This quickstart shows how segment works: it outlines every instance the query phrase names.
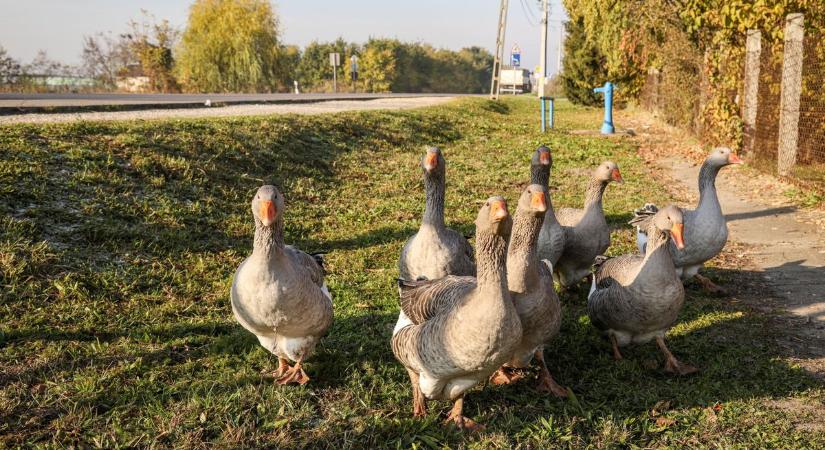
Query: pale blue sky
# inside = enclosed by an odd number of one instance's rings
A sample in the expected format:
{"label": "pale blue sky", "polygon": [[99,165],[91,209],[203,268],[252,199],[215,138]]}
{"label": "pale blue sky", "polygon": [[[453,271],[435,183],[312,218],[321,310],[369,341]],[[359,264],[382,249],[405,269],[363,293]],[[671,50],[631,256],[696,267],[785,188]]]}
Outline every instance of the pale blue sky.
{"label": "pale blue sky", "polygon": [[[281,20],[282,39],[285,43],[303,46],[314,40],[326,41],[341,37],[349,41],[362,42],[369,37],[392,37],[407,41],[422,41],[438,47],[456,49],[476,44],[494,51],[499,0],[421,0],[411,1],[355,0],[343,1],[275,0],[275,4]],[[181,30],[184,26],[191,0],[0,0],[0,44],[13,56],[26,62],[32,59],[39,49],[45,49],[53,59],[74,64],[79,62],[83,36],[100,31],[122,32],[131,18],[139,17],[141,9],[146,9],[159,18],[165,18]],[[510,0],[505,58],[509,58],[510,49],[515,42],[522,48],[522,67],[533,69],[538,63],[540,33],[538,23],[539,8],[537,0]],[[556,71],[559,19],[565,17],[559,0],[551,0],[552,7],[548,49],[548,69],[551,74]]]}

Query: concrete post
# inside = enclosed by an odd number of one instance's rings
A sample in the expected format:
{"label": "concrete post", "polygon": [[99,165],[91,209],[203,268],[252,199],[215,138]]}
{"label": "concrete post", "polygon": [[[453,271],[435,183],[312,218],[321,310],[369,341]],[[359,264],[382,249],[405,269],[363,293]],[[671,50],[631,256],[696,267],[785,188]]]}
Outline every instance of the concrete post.
{"label": "concrete post", "polygon": [[747,30],[746,51],[744,74],[743,100],[742,105],[742,114],[744,130],[744,153],[748,155],[752,153],[755,140],[755,129],[758,106],[758,95],[760,68],[761,48],[761,32],[758,30]]}
{"label": "concrete post", "polygon": [[802,64],[803,60],[804,16],[800,12],[787,15],[784,33],[784,55],[781,90],[781,100],[779,124],[778,151],[778,173],[783,176],[789,175],[796,161],[798,140],[798,126],[801,86]]}

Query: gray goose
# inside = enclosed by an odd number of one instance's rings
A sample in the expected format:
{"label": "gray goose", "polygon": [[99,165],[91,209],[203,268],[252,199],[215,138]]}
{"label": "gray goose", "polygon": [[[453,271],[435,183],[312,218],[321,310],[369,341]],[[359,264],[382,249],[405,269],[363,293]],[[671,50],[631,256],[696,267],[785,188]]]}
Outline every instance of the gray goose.
{"label": "gray goose", "polygon": [[[274,374],[279,384],[295,383],[304,384],[310,380],[302,368],[303,361],[311,355],[320,338],[325,335],[333,320],[332,298],[324,282],[323,262],[319,256],[312,256],[284,243],[283,232],[283,220],[284,200],[278,189],[270,185],[260,187],[252,200],[251,206],[255,224],[255,234],[252,254],[242,262],[236,271],[231,289],[231,303],[235,318],[243,327],[255,335],[263,347],[278,357],[279,365]],[[290,367],[289,360],[296,362]]]}
{"label": "gray goose", "polygon": [[599,165],[595,170],[586,191],[583,209],[563,208],[556,211],[556,216],[565,233],[564,248],[562,253],[553,269],[562,287],[567,288],[577,284],[590,273],[592,265],[596,257],[606,251],[610,244],[610,231],[605,218],[602,205],[603,194],[608,184],[614,181],[619,183],[623,182],[617,163],[606,161]]}
{"label": "gray goose", "polygon": [[[728,148],[720,147],[712,150],[701,167],[698,179],[700,198],[698,206],[693,210],[684,210],[684,219],[687,231],[685,239],[691,245],[684,249],[678,249],[671,243],[670,249],[677,271],[684,282],[694,276],[708,293],[722,294],[726,291],[698,272],[704,263],[719,254],[724,247],[728,236],[727,226],[716,191],[715,180],[721,168],[733,164],[742,164],[742,160]],[[654,204],[647,204],[634,212],[634,219],[629,223],[634,224],[659,211]],[[637,244],[643,254],[647,239],[646,230],[637,226]]]}
{"label": "gray goose", "polygon": [[475,264],[472,246],[462,234],[446,227],[444,218],[446,161],[438,147],[429,147],[421,162],[426,196],[426,205],[419,231],[408,239],[403,248],[399,260],[399,275],[401,279],[414,280],[422,277],[428,279],[437,279],[448,275],[471,276],[475,275]]}
{"label": "gray goose", "polygon": [[550,392],[559,397],[567,397],[567,391],[557,384],[547,368],[543,353],[544,346],[559,332],[561,321],[561,307],[558,296],[554,290],[552,274],[548,267],[539,260],[537,248],[537,239],[547,210],[546,189],[543,185],[534,184],[527,187],[521,195],[513,221],[513,227],[507,254],[507,271],[508,287],[522,325],[522,333],[521,340],[509,362],[493,374],[490,381],[496,384],[509,384],[520,377],[510,368],[527,368],[534,356],[540,368],[538,391]]}
{"label": "gray goose", "polygon": [[536,151],[531,162],[531,184],[537,184],[543,186],[547,189],[547,210],[544,217],[544,221],[538,237],[538,250],[539,258],[550,263],[551,267],[555,267],[564,249],[565,237],[564,231],[556,216],[552,203],[552,197],[549,190],[549,176],[553,164],[552,155],[550,149],[545,146],[541,146]]}
{"label": "gray goose", "polygon": [[618,360],[622,358],[619,347],[631,344],[641,344],[654,340],[666,358],[665,371],[683,375],[694,373],[696,369],[677,360],[665,345],[664,338],[667,331],[675,322],[684,302],[684,288],[677,274],[668,250],[668,243],[672,240],[677,248],[684,248],[684,227],[682,210],[674,206],[668,206],[638,225],[647,230],[649,238],[644,255],[624,255],[598,262],[588,299],[588,314],[593,325],[607,334],[611,342],[614,358]]}
{"label": "gray goose", "polygon": [[391,342],[394,354],[408,371],[413,391],[413,414],[417,417],[426,415],[426,399],[449,399],[455,403],[447,419],[463,429],[480,429],[479,425],[463,415],[463,399],[466,391],[487,378],[504,362],[511,357],[521,337],[521,327],[517,313],[507,287],[506,261],[507,243],[512,225],[505,201],[500,197],[491,197],[480,210],[476,222],[477,277],[448,276],[440,279],[415,281],[399,280],[400,306],[409,321],[394,331]]}

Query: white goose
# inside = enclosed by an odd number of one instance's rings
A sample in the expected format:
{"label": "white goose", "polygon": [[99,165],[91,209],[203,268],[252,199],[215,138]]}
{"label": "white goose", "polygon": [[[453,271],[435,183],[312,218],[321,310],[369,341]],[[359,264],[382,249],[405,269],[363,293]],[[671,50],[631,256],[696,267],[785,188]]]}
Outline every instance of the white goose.
{"label": "white goose", "polygon": [[[243,261],[236,271],[231,290],[231,302],[234,315],[241,325],[256,336],[263,347],[278,357],[279,363],[275,375],[279,384],[295,383],[304,384],[310,380],[302,368],[302,362],[312,354],[318,341],[327,331],[333,320],[332,298],[324,282],[324,273],[321,259],[284,244],[283,235],[283,196],[274,186],[266,185],[259,188],[251,204],[255,225],[255,235],[252,255]],[[294,366],[289,365],[290,360],[296,362]]]}

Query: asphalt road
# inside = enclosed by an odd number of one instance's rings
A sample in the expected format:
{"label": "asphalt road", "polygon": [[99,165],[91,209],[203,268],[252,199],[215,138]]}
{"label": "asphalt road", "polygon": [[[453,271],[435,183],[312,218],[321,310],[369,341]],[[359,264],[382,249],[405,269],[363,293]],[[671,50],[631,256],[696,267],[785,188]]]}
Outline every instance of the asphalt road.
{"label": "asphalt road", "polygon": [[425,93],[407,94],[391,93],[387,94],[351,93],[329,94],[124,94],[112,93],[90,94],[54,93],[34,94],[0,93],[0,109],[7,113],[17,110],[22,111],[49,108],[70,108],[148,106],[202,106],[208,99],[213,105],[224,104],[288,103],[302,103],[341,100],[365,100],[383,98],[448,97],[454,97],[462,94],[437,94]]}

